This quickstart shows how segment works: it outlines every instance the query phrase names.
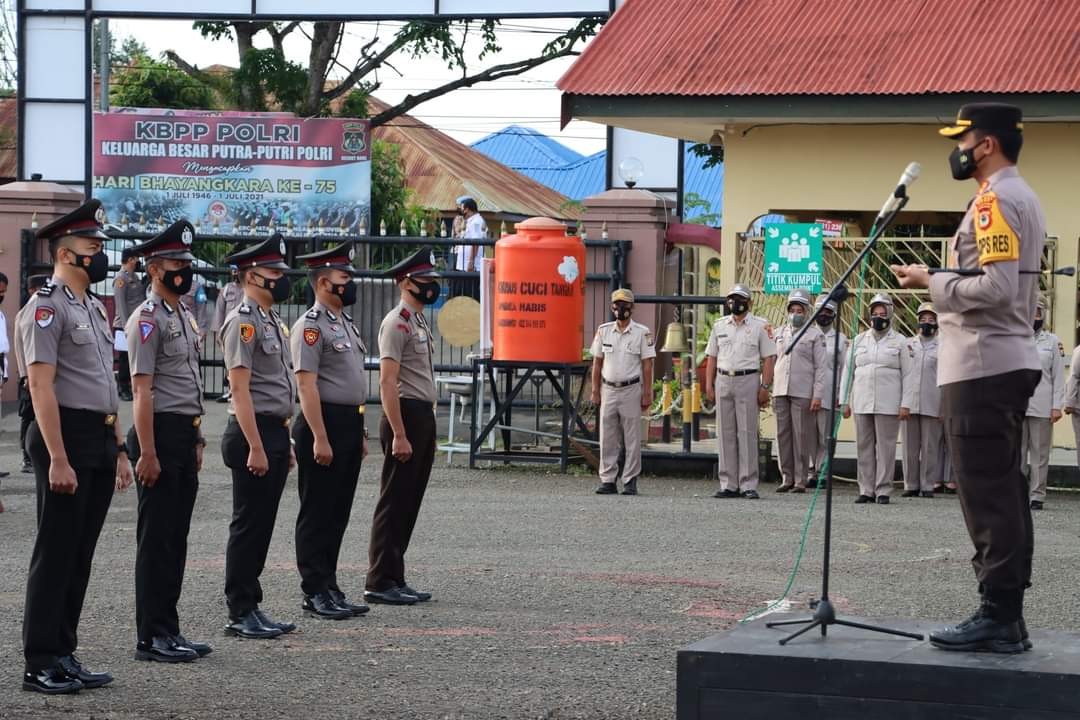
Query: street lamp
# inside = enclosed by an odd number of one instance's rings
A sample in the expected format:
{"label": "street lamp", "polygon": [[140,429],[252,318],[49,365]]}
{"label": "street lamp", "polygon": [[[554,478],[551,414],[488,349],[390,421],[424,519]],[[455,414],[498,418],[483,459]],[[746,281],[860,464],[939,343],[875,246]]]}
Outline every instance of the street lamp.
{"label": "street lamp", "polygon": [[622,160],[618,167],[618,172],[620,177],[628,188],[632,189],[641,179],[645,172],[645,167],[642,161],[635,157],[631,156]]}

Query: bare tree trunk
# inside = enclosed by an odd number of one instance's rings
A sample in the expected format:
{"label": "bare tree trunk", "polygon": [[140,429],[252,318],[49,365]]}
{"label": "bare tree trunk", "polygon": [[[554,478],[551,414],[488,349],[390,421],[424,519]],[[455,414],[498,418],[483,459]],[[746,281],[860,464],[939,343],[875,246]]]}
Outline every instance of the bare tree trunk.
{"label": "bare tree trunk", "polygon": [[313,29],[309,65],[308,87],[301,112],[302,116],[314,116],[320,113],[326,81],[331,63],[343,30],[343,22],[316,22]]}
{"label": "bare tree trunk", "polygon": [[[243,63],[246,53],[253,48],[253,37],[259,32],[266,27],[267,23],[237,22],[232,24],[235,32],[239,59],[241,64]],[[237,103],[240,110],[257,111],[263,109],[263,97],[262,88],[257,85],[246,83],[237,83]]]}

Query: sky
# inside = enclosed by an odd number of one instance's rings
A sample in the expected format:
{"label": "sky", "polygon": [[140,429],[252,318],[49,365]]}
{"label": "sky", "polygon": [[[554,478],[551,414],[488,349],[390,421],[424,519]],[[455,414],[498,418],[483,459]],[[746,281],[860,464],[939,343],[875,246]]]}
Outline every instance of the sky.
{"label": "sky", "polygon": [[[578,121],[571,122],[565,130],[559,131],[560,95],[554,83],[574,61],[572,57],[553,61],[522,75],[458,90],[418,106],[410,114],[468,145],[510,124],[525,125],[551,136],[586,156],[604,149],[605,126]],[[201,67],[217,64],[236,66],[238,62],[234,41],[208,41],[191,27],[190,21],[131,20],[111,20],[110,31],[115,37],[135,36],[156,56],[170,48],[191,64]],[[439,57],[412,58],[400,53],[390,60],[398,72],[385,67],[378,76],[383,86],[374,94],[385,102],[397,103],[407,95],[439,86],[458,77]],[[499,39],[502,51],[481,61],[472,55],[469,66],[470,71],[537,55],[544,45],[576,21],[547,19],[543,20],[506,20],[500,30]],[[339,59],[347,64],[359,57],[358,48],[375,33],[389,40],[399,23],[350,23]],[[286,39],[285,50],[288,58],[306,66],[309,44],[298,30]],[[269,37],[264,32],[257,37],[257,46],[270,46]],[[479,34],[472,33],[466,43],[479,48]],[[344,76],[346,70],[338,68],[332,77]]]}

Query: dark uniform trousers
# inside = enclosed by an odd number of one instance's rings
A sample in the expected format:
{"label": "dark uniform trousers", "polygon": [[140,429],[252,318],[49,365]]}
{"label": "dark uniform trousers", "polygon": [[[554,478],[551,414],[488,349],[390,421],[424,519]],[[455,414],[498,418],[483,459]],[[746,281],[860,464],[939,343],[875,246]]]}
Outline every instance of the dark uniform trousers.
{"label": "dark uniform trousers", "polygon": [[130,390],[131,386],[130,363],[128,352],[124,351],[117,351],[118,359],[117,383],[120,388]]}
{"label": "dark uniform trousers", "polygon": [[297,562],[303,593],[310,595],[331,590],[339,591],[336,572],[341,545],[349,520],[361,466],[364,425],[364,416],[358,412],[358,406],[322,403],[321,410],[333,456],[332,464],[324,466],[315,462],[313,450],[313,434],[303,414],[299,415],[293,429],[298,469],[298,485],[300,504],[295,536]]}
{"label": "dark uniform trousers", "polygon": [[279,504],[289,471],[290,441],[286,418],[256,415],[256,422],[269,464],[268,472],[260,478],[247,471],[248,444],[236,419],[231,417],[222,437],[221,449],[224,463],[231,470],[233,482],[233,512],[226,551],[225,590],[230,616],[235,619],[258,607],[264,597],[259,579],[263,570],[276,519]]}
{"label": "dark uniform trousers", "polygon": [[[136,602],[136,620],[138,639],[148,641],[157,636],[174,636],[180,634],[177,606],[181,594],[187,554],[187,541],[191,518],[198,489],[196,450],[198,431],[194,416],[171,413],[155,413],[153,420],[154,443],[162,471],[152,488],[137,484],[138,500],[137,545],[135,572]],[[131,460],[136,463],[141,452],[136,432],[133,426],[126,437]]]}
{"label": "dark uniform trousers", "polygon": [[1019,370],[1003,374],[943,385],[943,411],[950,455],[957,479],[960,504],[975,551],[972,561],[981,589],[998,602],[1005,621],[1018,619],[1022,608],[1023,590],[1030,585],[1034,544],[1032,519],[1028,497],[1028,484],[1020,469],[1020,449],[1022,426],[1028,403],[1041,376],[1038,370]]}
{"label": "dark uniform trousers", "polygon": [[373,517],[369,555],[369,568],[366,579],[366,591],[385,591],[405,584],[404,559],[419,512],[435,457],[435,419],[431,401],[400,399],[402,420],[414,454],[404,464],[392,456],[393,432],[384,414],[380,426],[380,442],[384,454],[380,492]]}
{"label": "dark uniform trousers", "polygon": [[115,429],[106,423],[106,414],[60,407],[61,434],[69,462],[76,473],[77,489],[73,495],[53,493],[49,487],[50,456],[37,423],[32,423],[27,434],[27,449],[32,458],[37,489],[38,509],[38,531],[31,558],[24,611],[23,636],[26,670],[34,671],[54,666],[60,658],[74,653],[78,644],[77,631],[97,541],[108,511],[115,485],[117,455]]}
{"label": "dark uniform trousers", "polygon": [[34,419],[34,411],[30,395],[28,379],[20,377],[18,387],[18,414],[20,418],[20,428],[19,443],[22,450],[24,463],[30,464],[30,457],[26,449],[26,437],[29,428]]}

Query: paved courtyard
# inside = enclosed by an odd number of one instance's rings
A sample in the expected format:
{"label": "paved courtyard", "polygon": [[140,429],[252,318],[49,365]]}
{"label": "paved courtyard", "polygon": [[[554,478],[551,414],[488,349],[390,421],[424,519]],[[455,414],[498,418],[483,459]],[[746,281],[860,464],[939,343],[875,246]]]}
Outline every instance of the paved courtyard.
{"label": "paved courtyard", "polygon": [[[270,642],[241,641],[224,637],[223,554],[231,506],[230,484],[217,447],[224,409],[212,404],[206,426],[210,440],[191,534],[187,578],[180,610],[186,636],[213,642],[214,654],[192,665],[166,666],[134,662],[135,492],[115,496],[99,546],[81,627],[80,655],[90,668],[110,670],[118,679],[107,688],[51,699],[20,691],[22,604],[27,566],[35,530],[32,479],[16,472],[2,483],[6,511],[0,521],[0,718],[214,718],[672,718],[675,704],[675,653],[681,646],[724,629],[783,590],[795,554],[809,497],[767,493],[761,501],[714,500],[715,485],[698,479],[644,477],[640,497],[593,496],[594,476],[553,474],[541,465],[473,471],[438,460],[408,560],[410,584],[436,592],[436,601],[408,608],[375,607],[368,616],[338,623],[302,617],[292,535],[298,504],[294,475],[285,491],[265,577],[266,608],[272,615],[299,622],[299,632]],[[889,507],[852,505],[853,489],[844,485],[837,494],[833,596],[842,611],[872,617],[952,619],[970,610],[974,595],[968,544],[956,498],[897,500]],[[1075,590],[1080,579],[1080,495],[1055,492],[1037,518],[1037,567],[1026,616],[1031,626],[1080,629]],[[343,554],[342,578],[345,589],[359,595],[381,456],[375,453],[365,465]],[[791,599],[798,610],[817,594],[821,555],[821,519],[815,522]],[[0,468],[18,468],[13,418],[8,417],[0,441]]]}

